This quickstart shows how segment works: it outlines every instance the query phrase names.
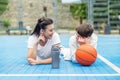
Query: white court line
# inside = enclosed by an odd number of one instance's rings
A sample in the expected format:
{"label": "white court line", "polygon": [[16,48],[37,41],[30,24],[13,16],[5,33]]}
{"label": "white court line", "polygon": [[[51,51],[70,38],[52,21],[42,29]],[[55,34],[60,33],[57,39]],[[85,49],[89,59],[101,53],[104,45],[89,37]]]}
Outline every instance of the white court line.
{"label": "white court line", "polygon": [[114,70],[120,74],[120,68],[115,65],[106,59],[102,56],[98,54],[98,58],[99,58],[105,63],[109,66]]}
{"label": "white court line", "polygon": [[20,76],[18,77],[23,76],[79,76],[83,77],[81,76],[86,77],[86,76],[91,77],[89,76],[93,77],[92,76],[94,77],[97,76],[95,77],[99,76],[103,76],[101,77],[106,76],[110,76],[114,77],[117,76],[118,77],[119,76],[120,78],[120,74],[0,74],[0,76],[6,77],[7,76],[11,77],[14,76]]}

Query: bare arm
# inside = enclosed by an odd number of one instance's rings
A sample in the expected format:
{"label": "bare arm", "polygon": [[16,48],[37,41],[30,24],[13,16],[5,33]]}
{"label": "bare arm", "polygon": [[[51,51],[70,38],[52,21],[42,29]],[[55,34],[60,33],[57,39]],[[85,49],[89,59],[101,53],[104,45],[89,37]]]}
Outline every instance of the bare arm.
{"label": "bare arm", "polygon": [[28,48],[27,60],[29,58],[36,59],[37,46],[39,44],[35,44],[33,48]]}
{"label": "bare arm", "polygon": [[52,63],[52,58],[50,58],[42,60],[37,60],[30,58],[28,58],[29,63],[32,64],[48,64]]}
{"label": "bare arm", "polygon": [[38,38],[38,39],[34,44],[32,48],[28,48],[28,52],[27,57],[28,62],[31,64],[31,60],[34,61],[32,60],[36,60],[36,56],[38,44],[40,44],[41,41],[41,44],[43,40],[44,42],[44,38],[41,34]]}
{"label": "bare arm", "polygon": [[39,60],[38,59],[37,64],[47,64],[52,63],[52,58],[47,58],[49,59]]}
{"label": "bare arm", "polygon": [[72,60],[72,62],[76,63],[77,62],[75,56],[75,52],[78,46],[76,40],[75,36],[72,36],[69,41],[70,52],[70,56]]}

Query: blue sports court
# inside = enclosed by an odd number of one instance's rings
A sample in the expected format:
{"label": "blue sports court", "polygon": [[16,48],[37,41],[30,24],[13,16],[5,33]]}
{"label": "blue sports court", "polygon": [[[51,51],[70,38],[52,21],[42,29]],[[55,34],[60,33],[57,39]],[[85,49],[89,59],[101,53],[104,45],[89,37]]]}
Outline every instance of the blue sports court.
{"label": "blue sports court", "polygon": [[[69,61],[64,61],[62,57],[61,56],[60,67],[59,69],[53,69],[51,68],[51,64],[43,65],[29,65],[26,60],[27,50],[27,42],[28,36],[0,36],[0,80],[120,80],[120,51],[119,53],[120,47],[120,36],[112,35],[106,36],[108,35],[99,35],[98,38],[98,44],[97,48],[99,55],[98,53],[98,57],[95,63],[90,66],[82,66],[78,64],[73,63]],[[61,38],[62,45],[66,46],[64,47],[69,47],[68,44],[68,43],[70,36],[66,35],[62,35]]]}

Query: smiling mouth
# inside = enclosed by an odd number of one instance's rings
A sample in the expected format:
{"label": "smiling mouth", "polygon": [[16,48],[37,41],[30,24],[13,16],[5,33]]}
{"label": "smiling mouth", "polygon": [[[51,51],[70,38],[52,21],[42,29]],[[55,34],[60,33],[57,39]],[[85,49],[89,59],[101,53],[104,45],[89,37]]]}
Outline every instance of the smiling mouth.
{"label": "smiling mouth", "polygon": [[49,35],[49,36],[51,39],[53,35]]}

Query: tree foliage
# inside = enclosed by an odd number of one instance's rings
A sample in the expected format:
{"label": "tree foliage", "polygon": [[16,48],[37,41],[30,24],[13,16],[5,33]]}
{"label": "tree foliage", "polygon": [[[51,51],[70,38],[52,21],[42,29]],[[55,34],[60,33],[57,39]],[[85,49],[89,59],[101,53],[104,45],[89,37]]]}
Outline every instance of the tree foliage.
{"label": "tree foliage", "polygon": [[0,15],[2,15],[7,8],[8,2],[8,0],[0,0]]}
{"label": "tree foliage", "polygon": [[87,5],[85,4],[71,4],[70,7],[70,11],[73,17],[73,18],[81,20],[80,21],[80,25],[82,22],[82,20],[87,18]]}

